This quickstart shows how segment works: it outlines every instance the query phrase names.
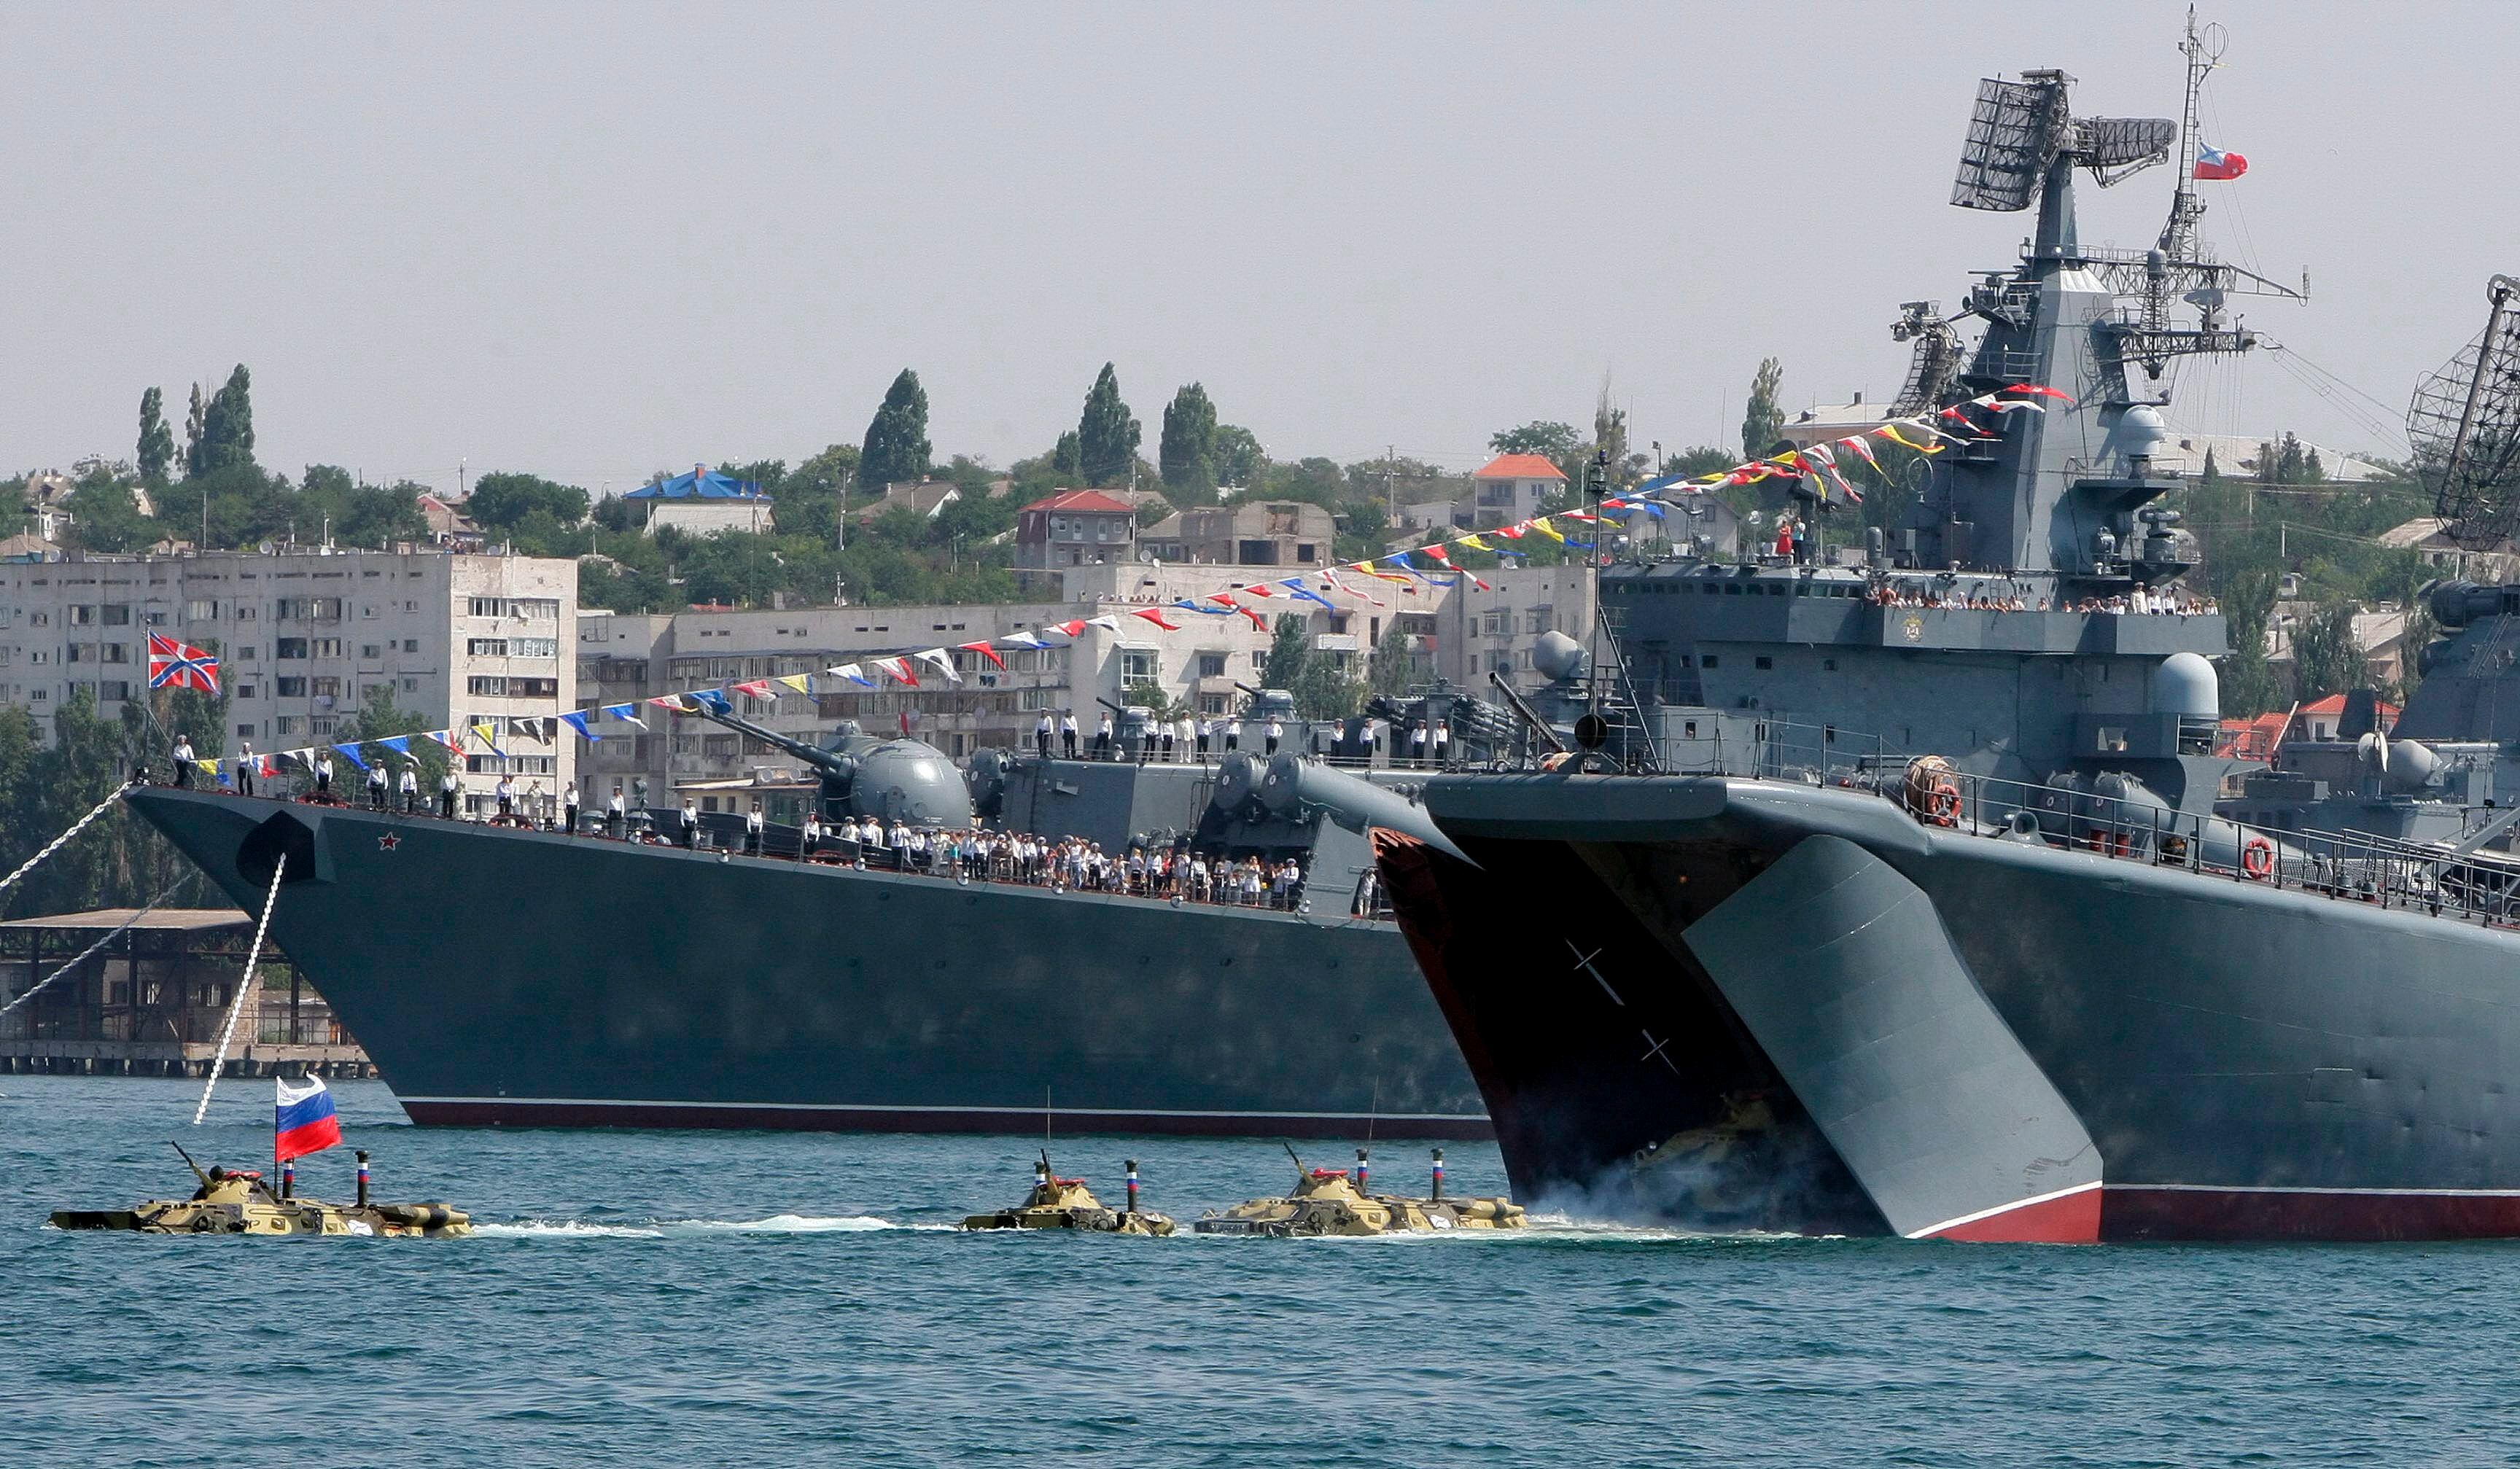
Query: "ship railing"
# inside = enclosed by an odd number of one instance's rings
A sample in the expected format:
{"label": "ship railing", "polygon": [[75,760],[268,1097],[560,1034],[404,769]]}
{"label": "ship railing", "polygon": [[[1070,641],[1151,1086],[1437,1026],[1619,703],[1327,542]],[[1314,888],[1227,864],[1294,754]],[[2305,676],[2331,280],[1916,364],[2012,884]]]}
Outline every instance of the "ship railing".
{"label": "ship railing", "polygon": [[2027,782],[1952,771],[1934,773],[1956,788],[1957,806],[1937,806],[1930,793],[1912,794],[1902,761],[1848,782],[1897,803],[1925,824],[1992,838],[2030,842],[2152,866],[2182,868],[2198,875],[2492,926],[2520,927],[2520,870],[2499,863],[2464,859],[2441,849],[2351,832],[2298,832],[2171,809],[2142,794]]}
{"label": "ship railing", "polygon": [[1893,756],[1880,736],[1835,726],[1762,716],[1751,719],[1748,734],[1727,732],[1738,719],[1709,718],[1710,734],[1694,736],[1666,728],[1656,745],[1664,768],[1673,774],[1752,776],[1812,785],[1870,785],[1876,772],[1893,767],[1904,768],[1906,760]]}

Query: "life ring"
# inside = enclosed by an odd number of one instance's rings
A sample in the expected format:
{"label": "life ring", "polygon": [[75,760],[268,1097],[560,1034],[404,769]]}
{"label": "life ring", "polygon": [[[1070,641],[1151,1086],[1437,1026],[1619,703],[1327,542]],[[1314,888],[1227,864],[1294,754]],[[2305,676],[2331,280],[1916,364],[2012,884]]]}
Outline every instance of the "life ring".
{"label": "life ring", "polygon": [[1928,812],[1930,821],[1937,825],[1952,826],[1957,824],[1960,809],[1960,795],[1956,783],[1946,778],[1936,779],[1930,791]]}
{"label": "life ring", "polygon": [[2264,836],[2251,836],[2243,843],[2240,860],[2242,871],[2252,878],[2263,880],[2273,871],[2275,857],[2273,845]]}

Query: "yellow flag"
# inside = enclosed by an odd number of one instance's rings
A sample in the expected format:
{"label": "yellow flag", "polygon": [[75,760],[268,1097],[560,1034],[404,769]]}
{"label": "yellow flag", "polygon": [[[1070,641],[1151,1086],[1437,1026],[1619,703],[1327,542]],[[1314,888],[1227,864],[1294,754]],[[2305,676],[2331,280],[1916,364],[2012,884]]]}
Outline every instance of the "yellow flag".
{"label": "yellow flag", "polygon": [[472,728],[485,745],[495,753],[499,753],[496,743],[492,725],[485,723],[474,723]]}
{"label": "yellow flag", "polygon": [[215,778],[218,772],[218,762],[214,759],[199,759],[196,763],[202,772]]}
{"label": "yellow flag", "polygon": [[1898,443],[1914,451],[1928,455],[1941,453],[1944,447],[1943,443],[1920,444],[1911,440],[1898,431],[1895,425],[1884,425],[1878,432]]}
{"label": "yellow flag", "polygon": [[808,676],[799,674],[779,677],[776,682],[800,693],[808,692]]}
{"label": "yellow flag", "polygon": [[1550,523],[1549,516],[1537,517],[1528,523],[1530,529],[1546,536],[1553,542],[1563,544],[1566,538]]}
{"label": "yellow flag", "polygon": [[1484,552],[1494,550],[1476,534],[1461,537],[1455,544],[1474,550]]}

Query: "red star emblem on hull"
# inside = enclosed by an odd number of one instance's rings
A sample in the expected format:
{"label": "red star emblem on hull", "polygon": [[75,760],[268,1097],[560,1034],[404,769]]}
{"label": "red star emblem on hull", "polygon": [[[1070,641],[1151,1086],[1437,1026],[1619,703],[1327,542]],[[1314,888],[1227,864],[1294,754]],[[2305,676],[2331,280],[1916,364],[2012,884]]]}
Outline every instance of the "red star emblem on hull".
{"label": "red star emblem on hull", "polygon": [[378,836],[380,850],[388,853],[395,850],[402,839],[398,833],[389,831]]}

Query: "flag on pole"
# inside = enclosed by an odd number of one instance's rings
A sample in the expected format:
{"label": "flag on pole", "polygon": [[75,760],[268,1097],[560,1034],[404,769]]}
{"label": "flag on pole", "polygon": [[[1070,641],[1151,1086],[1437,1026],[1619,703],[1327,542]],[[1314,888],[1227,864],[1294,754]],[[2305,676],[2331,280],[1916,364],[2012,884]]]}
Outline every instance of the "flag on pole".
{"label": "flag on pole", "polygon": [[285,1161],[338,1145],[341,1139],[338,1117],[332,1096],[321,1078],[310,1077],[296,1083],[285,1078],[276,1080],[275,1157]]}
{"label": "flag on pole", "polygon": [[677,714],[690,712],[690,706],[686,704],[682,695],[668,695],[653,697],[647,700],[650,705],[661,708]]}
{"label": "flag on pole", "polygon": [[219,692],[218,658],[204,651],[153,632],[146,638],[149,666],[148,687],[153,690],[168,687],[188,689],[214,695]]}
{"label": "flag on pole", "polygon": [[907,658],[899,657],[873,660],[873,666],[882,671],[899,683],[914,688],[919,687],[919,682]]}
{"label": "flag on pole", "polygon": [[999,642],[1026,648],[1038,649],[1048,645],[1032,633],[1020,629],[1003,636]]}
{"label": "flag on pole", "polygon": [[2199,181],[2228,181],[2237,179],[2245,173],[2249,165],[2246,156],[2236,152],[2214,149],[2200,140],[2198,156],[2193,168],[2193,178]]}

